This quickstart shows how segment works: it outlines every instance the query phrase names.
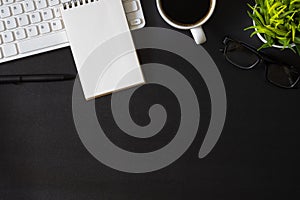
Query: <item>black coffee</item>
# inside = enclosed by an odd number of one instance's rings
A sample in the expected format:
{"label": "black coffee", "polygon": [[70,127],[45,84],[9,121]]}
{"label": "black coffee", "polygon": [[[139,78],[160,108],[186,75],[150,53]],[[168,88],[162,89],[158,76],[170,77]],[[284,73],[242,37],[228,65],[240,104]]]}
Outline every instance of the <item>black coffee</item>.
{"label": "black coffee", "polygon": [[169,18],[169,19],[175,23],[190,25],[191,24],[195,24],[202,20],[201,19],[205,18],[209,11],[211,1],[209,0],[161,0],[161,7],[163,11]]}

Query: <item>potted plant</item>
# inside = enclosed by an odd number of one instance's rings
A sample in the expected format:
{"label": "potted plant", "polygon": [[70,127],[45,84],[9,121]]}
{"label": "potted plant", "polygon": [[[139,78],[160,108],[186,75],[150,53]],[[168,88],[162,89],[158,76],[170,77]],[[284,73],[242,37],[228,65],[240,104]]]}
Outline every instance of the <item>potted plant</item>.
{"label": "potted plant", "polygon": [[248,15],[253,21],[253,25],[244,30],[255,29],[251,36],[257,35],[264,43],[259,49],[269,47],[273,47],[285,49],[288,48],[296,52],[300,55],[300,0],[255,0],[256,6],[247,5],[251,8],[252,12],[248,11]]}

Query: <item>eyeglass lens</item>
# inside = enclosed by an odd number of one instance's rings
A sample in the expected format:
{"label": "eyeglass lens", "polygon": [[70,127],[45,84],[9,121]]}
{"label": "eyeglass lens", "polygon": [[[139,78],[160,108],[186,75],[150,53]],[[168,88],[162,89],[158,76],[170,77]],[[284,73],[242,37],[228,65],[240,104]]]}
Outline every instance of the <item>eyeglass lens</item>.
{"label": "eyeglass lens", "polygon": [[290,88],[294,86],[299,80],[299,76],[300,76],[297,70],[292,66],[285,65],[281,64],[277,64],[269,63],[271,64],[267,64],[267,79],[274,84],[279,86],[281,87]]}
{"label": "eyeglass lens", "polygon": [[238,42],[233,41],[229,41],[227,44],[225,55],[228,61],[237,66],[241,68],[248,69],[252,68],[254,66],[259,62],[260,58],[253,52],[249,49],[245,47]]}

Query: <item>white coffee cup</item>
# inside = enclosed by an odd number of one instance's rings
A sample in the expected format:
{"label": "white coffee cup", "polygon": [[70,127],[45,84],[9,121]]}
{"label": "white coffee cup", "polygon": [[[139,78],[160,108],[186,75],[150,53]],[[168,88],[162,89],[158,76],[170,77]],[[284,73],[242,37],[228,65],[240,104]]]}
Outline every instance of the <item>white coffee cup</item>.
{"label": "white coffee cup", "polygon": [[216,5],[216,0],[210,0],[210,7],[208,12],[206,16],[198,21],[197,23],[190,25],[183,25],[175,22],[169,19],[168,15],[167,17],[161,6],[161,1],[164,1],[162,0],[156,0],[158,10],[163,19],[170,25],[176,28],[186,30],[191,30],[192,36],[193,34],[194,39],[197,44],[202,44],[206,42],[206,37],[202,27],[203,24],[207,22],[212,15],[215,9]]}

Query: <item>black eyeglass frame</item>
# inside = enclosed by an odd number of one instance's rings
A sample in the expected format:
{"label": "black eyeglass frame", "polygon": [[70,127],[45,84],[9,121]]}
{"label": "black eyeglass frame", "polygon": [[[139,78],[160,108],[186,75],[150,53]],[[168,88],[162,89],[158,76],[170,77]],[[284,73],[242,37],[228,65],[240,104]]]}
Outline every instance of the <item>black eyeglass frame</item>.
{"label": "black eyeglass frame", "polygon": [[[276,61],[269,56],[261,52],[258,52],[256,48],[253,47],[248,44],[241,41],[238,41],[228,37],[225,37],[223,41],[224,46],[225,44],[225,49],[221,49],[223,53],[224,56],[228,62],[239,68],[244,70],[248,70],[252,69],[261,63],[264,63],[265,67],[265,77],[267,81],[276,86],[279,87],[286,89],[291,89],[296,87],[300,80],[300,74],[294,84],[288,87],[280,85],[274,82],[268,78],[268,64],[273,64],[284,65],[292,67],[293,66],[277,61]],[[257,56],[257,61],[249,67],[240,66],[229,59],[227,55],[228,45],[229,42],[234,42],[239,44],[253,53]]]}

